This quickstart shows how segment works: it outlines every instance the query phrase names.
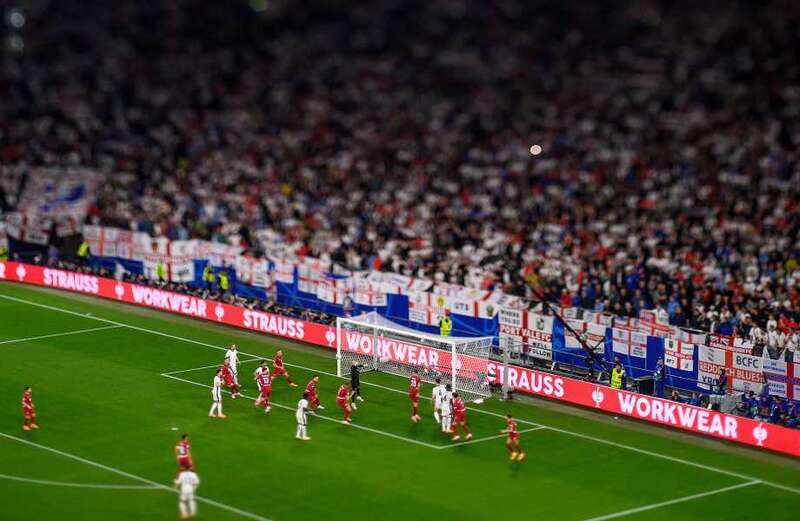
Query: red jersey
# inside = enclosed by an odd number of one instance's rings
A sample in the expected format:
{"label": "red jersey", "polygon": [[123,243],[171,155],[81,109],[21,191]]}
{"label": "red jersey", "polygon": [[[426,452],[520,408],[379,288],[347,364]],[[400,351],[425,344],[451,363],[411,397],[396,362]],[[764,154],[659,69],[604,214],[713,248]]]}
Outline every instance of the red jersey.
{"label": "red jersey", "polygon": [[412,374],[410,378],[410,387],[409,392],[413,394],[419,393],[421,386],[421,378],[416,374]]}
{"label": "red jersey", "polygon": [[273,360],[274,367],[277,368],[283,368],[283,365],[282,354],[276,354]]}
{"label": "red jersey", "polygon": [[463,400],[461,397],[457,397],[452,401],[453,407],[453,409],[456,414],[463,414],[466,412],[466,408]]}
{"label": "red jersey", "polygon": [[306,388],[306,392],[311,396],[315,396],[317,392],[316,382],[312,380],[307,384]]}
{"label": "red jersey", "polygon": [[270,374],[266,371],[262,371],[257,377],[257,382],[260,387],[267,387],[271,386],[271,379]]}
{"label": "red jersey", "polygon": [[33,408],[32,399],[32,395],[30,390],[28,390],[23,392],[22,399],[22,407],[26,409],[31,409]]}
{"label": "red jersey", "polygon": [[184,458],[189,456],[190,446],[188,440],[181,440],[176,447],[176,453],[179,458]]}
{"label": "red jersey", "polygon": [[514,419],[507,419],[507,429],[509,437],[509,438],[514,439],[518,437],[517,425]]}
{"label": "red jersey", "polygon": [[337,395],[337,401],[344,402],[347,398],[349,393],[349,389],[346,384],[342,384],[338,390]]}

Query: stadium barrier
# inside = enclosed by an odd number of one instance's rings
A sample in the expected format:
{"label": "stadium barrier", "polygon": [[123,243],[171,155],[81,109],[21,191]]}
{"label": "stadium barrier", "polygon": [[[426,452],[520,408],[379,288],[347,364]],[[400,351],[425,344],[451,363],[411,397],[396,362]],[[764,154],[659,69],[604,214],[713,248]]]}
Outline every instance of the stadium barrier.
{"label": "stadium barrier", "polygon": [[[488,376],[492,383],[502,383],[503,375],[507,373],[509,386],[520,393],[552,399],[703,435],[800,457],[800,430],[775,425],[631,392],[616,390],[588,382],[516,366],[509,366],[505,372],[502,364],[486,360]],[[334,326],[321,324],[202,299],[192,296],[91,275],[14,262],[0,262],[0,281],[12,281],[86,294],[227,325],[299,341],[335,350],[336,333]],[[411,357],[411,350],[406,350],[403,356]]]}

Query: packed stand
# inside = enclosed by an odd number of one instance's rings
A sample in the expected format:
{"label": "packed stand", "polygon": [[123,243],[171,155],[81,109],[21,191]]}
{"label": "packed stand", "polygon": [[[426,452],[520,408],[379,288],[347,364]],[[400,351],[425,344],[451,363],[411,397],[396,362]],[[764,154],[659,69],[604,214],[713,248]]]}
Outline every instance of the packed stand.
{"label": "packed stand", "polygon": [[[264,14],[254,13],[245,2],[140,2],[114,6],[94,0],[77,8],[54,3],[44,12],[31,12],[19,32],[25,44],[5,46],[0,87],[1,209],[10,211],[30,165],[82,165],[106,173],[88,220],[180,239],[197,237],[241,244],[257,255],[280,250],[329,259],[353,269],[387,270],[534,298],[538,289],[554,302],[627,316],[658,307],[674,325],[749,336],[777,354],[800,349],[800,198],[796,150],[800,142],[799,4],[785,1],[761,3],[624,1],[614,8],[579,1],[569,8],[558,2],[379,1],[356,7],[326,2],[270,2]],[[541,144],[542,154],[530,153],[531,143]]]}

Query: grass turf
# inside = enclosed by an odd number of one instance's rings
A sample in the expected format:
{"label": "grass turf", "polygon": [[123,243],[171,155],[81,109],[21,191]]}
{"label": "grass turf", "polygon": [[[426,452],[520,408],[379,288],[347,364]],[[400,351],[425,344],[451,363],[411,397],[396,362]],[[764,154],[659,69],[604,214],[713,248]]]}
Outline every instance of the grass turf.
{"label": "grass turf", "polygon": [[[199,494],[217,504],[200,503],[200,517],[204,519],[435,519],[494,519],[501,517],[548,519],[587,519],[626,512],[624,519],[795,519],[800,505],[800,479],[795,461],[758,458],[745,451],[735,453],[721,444],[700,444],[631,427],[629,422],[613,424],[593,416],[567,414],[556,408],[489,400],[467,414],[477,443],[456,446],[438,432],[427,401],[422,402],[423,422],[411,425],[405,379],[371,372],[361,377],[365,401],[354,414],[355,426],[342,425],[334,397],[341,380],[329,374],[335,370],[332,354],[276,339],[107,302],[42,291],[7,283],[0,286],[0,348],[4,367],[0,389],[0,519],[176,519],[176,496],[157,488],[95,488],[109,486],[169,485],[175,471],[173,448],[181,432],[189,433],[196,467],[202,481]],[[291,390],[280,378],[274,383],[273,401],[291,410],[274,407],[268,415],[254,408],[251,399],[224,400],[226,420],[208,418],[212,366],[222,362],[223,347],[235,340],[245,360],[272,356],[279,346],[299,387]],[[313,374],[320,374],[320,395],[327,409],[309,423],[310,443],[294,440],[294,408],[303,387]],[[528,454],[523,463],[510,463],[498,431],[504,427],[503,413],[510,410],[520,419],[521,441]],[[21,431],[20,395],[24,385],[32,384],[41,430],[28,433]],[[257,394],[250,375],[256,363],[246,361],[239,371],[247,397]],[[789,488],[747,483],[759,479]],[[35,484],[18,478],[47,481]]]}

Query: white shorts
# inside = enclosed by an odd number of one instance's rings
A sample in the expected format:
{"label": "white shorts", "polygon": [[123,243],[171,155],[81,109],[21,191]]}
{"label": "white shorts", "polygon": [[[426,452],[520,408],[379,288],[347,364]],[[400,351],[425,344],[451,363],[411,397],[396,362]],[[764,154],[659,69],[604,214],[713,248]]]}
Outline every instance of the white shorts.
{"label": "white shorts", "polygon": [[222,395],[221,390],[213,390],[212,388],[211,395],[212,393],[212,398],[214,402],[221,402],[222,400]]}
{"label": "white shorts", "polygon": [[307,422],[307,418],[306,415],[296,415],[296,418],[298,425],[302,425],[305,426]]}
{"label": "white shorts", "polygon": [[193,492],[186,492],[188,493],[181,492],[179,495],[179,501],[184,502],[189,502],[195,500],[195,496]]}
{"label": "white shorts", "polygon": [[441,403],[442,402],[436,401],[434,403],[434,410],[437,411],[441,411],[442,408]]}

